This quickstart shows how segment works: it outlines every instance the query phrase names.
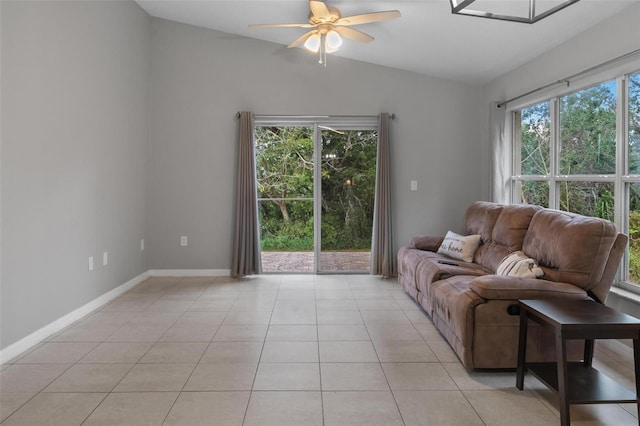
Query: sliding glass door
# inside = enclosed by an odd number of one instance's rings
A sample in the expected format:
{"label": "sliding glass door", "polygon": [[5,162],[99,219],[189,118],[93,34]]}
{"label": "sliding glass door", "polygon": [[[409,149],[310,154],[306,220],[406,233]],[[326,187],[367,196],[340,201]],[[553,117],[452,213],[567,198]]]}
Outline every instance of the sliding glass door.
{"label": "sliding glass door", "polygon": [[256,171],[261,244],[262,272],[315,272],[314,237],[314,128],[307,126],[260,126],[255,128]]}
{"label": "sliding glass door", "polygon": [[317,223],[318,229],[316,233],[320,235],[319,254],[317,261],[317,269],[321,272],[365,272],[369,271],[375,185],[377,134],[375,130],[319,127],[320,134],[321,164],[317,174],[319,185],[319,219]]}
{"label": "sliding glass door", "polygon": [[374,123],[359,125],[330,122],[313,122],[309,123],[258,123],[255,131],[256,172],[261,240],[262,272],[319,273],[343,272],[367,273],[369,269],[375,183],[377,134]]}

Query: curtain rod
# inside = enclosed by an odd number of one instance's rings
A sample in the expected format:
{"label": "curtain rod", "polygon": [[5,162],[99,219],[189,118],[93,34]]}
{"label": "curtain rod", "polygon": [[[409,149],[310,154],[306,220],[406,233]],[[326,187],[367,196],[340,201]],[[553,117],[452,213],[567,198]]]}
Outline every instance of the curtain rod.
{"label": "curtain rod", "polygon": [[[363,116],[355,115],[266,115],[254,114],[254,117],[258,119],[265,118],[280,118],[285,119],[289,118],[300,119],[320,119],[343,118],[351,118],[355,119],[370,118],[378,118],[378,115],[361,115]],[[396,114],[392,112],[389,116],[392,120],[396,120]],[[240,118],[240,112],[237,112],[235,116],[236,118]]]}
{"label": "curtain rod", "polygon": [[529,91],[525,93],[497,104],[497,107],[500,108],[511,102],[525,97],[532,94],[549,88],[559,84],[566,84],[567,88],[570,84],[570,80],[608,66],[614,63],[634,56],[640,53],[640,48],[615,58],[589,68],[567,77]]}

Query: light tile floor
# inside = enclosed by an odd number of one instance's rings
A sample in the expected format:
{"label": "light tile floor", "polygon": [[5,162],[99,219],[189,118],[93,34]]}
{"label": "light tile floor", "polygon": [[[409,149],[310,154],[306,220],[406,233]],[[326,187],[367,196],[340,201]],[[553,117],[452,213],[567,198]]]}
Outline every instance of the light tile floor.
{"label": "light tile floor", "polygon": [[[558,425],[557,398],[534,378],[527,377],[524,391],[516,390],[514,372],[467,372],[428,318],[394,281],[359,275],[266,275],[238,280],[225,277],[205,278],[152,278],[97,311],[2,366],[0,373],[0,419],[3,425],[290,425]],[[632,350],[625,342],[598,341],[594,365],[633,390]],[[638,425],[635,405],[607,405],[571,406],[573,425]]]}

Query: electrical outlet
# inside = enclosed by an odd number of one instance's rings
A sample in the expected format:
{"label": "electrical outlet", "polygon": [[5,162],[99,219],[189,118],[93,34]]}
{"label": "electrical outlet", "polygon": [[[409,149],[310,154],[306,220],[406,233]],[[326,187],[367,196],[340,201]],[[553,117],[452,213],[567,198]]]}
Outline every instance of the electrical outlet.
{"label": "electrical outlet", "polygon": [[180,245],[184,247],[186,247],[188,245],[188,241],[187,236],[181,236],[180,239]]}
{"label": "electrical outlet", "polygon": [[90,256],[88,259],[88,270],[91,271],[94,269],[94,261],[93,256]]}
{"label": "electrical outlet", "polygon": [[410,187],[411,191],[417,191],[418,187],[418,183],[417,180],[414,180],[410,181]]}
{"label": "electrical outlet", "polygon": [[145,247],[145,241],[146,240],[142,239],[140,241],[140,251],[144,251]]}
{"label": "electrical outlet", "polygon": [[103,266],[107,266],[108,264],[108,252],[104,250],[102,260]]}

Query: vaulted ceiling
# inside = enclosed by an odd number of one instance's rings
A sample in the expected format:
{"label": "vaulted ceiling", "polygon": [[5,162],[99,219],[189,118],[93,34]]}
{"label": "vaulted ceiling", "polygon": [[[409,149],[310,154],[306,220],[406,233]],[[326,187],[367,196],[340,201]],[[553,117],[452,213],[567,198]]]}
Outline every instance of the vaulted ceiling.
{"label": "vaulted ceiling", "polygon": [[[484,84],[519,66],[640,1],[636,0],[583,0],[532,25],[457,15],[452,15],[449,0],[369,1],[343,0],[326,0],[327,5],[336,7],[346,16],[378,11],[395,9],[401,11],[401,18],[390,21],[361,25],[356,28],[375,37],[373,42],[367,44],[346,40],[335,55],[362,61],[477,85]],[[152,16],[281,44],[285,47],[308,30],[303,28],[252,29],[247,25],[257,23],[307,23],[309,8],[307,0],[137,0],[138,4]],[[477,0],[478,8],[485,6],[499,10],[508,2],[528,2],[528,0]],[[560,0],[538,0],[538,9],[557,4]],[[309,61],[318,60],[301,47],[299,55],[309,55]]]}

